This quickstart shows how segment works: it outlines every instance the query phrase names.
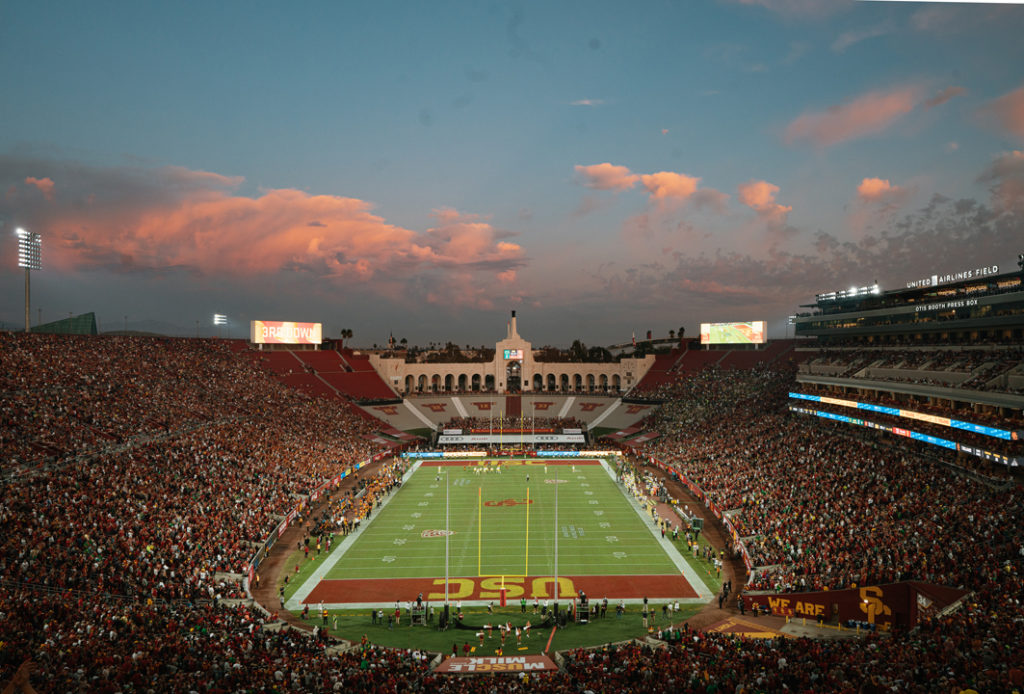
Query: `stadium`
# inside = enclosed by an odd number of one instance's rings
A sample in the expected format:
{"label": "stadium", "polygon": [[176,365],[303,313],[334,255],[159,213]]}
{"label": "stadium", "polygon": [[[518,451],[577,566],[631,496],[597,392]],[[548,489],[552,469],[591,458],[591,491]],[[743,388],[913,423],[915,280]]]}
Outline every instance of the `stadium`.
{"label": "stadium", "polygon": [[937,277],[894,292],[871,286],[819,295],[792,318],[796,338],[768,341],[763,323],[703,325],[698,339],[648,337],[585,356],[538,349],[520,335],[515,311],[492,349],[352,348],[322,337],[321,325],[253,321],[249,340],[95,335],[95,321],[80,317],[0,336],[4,378],[0,678],[23,683],[25,658],[32,658],[40,690],[69,692],[492,691],[1017,691],[1022,683],[1022,443],[1024,395],[1024,270]]}

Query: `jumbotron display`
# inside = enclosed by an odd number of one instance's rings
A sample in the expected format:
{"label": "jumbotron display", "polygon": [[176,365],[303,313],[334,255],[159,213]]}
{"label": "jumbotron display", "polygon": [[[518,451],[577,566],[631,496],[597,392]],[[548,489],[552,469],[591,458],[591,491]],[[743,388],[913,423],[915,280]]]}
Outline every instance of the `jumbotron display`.
{"label": "jumbotron display", "polygon": [[322,323],[307,323],[252,320],[251,325],[251,342],[255,344],[322,344]]}
{"label": "jumbotron display", "polygon": [[700,344],[714,345],[719,344],[762,344],[766,342],[766,321],[753,321],[751,322],[712,323],[701,323],[700,330]]}

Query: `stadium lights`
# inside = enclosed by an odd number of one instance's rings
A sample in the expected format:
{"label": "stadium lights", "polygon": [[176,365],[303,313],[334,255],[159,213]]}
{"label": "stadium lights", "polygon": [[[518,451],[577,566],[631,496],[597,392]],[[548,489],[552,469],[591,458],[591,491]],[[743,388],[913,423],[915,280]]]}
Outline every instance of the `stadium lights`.
{"label": "stadium lights", "polygon": [[859,287],[853,286],[846,290],[840,290],[816,295],[816,301],[820,302],[837,301],[861,297],[868,295],[877,295],[881,294],[881,289],[877,282],[872,285]]}
{"label": "stadium lights", "polygon": [[213,325],[227,325],[227,316],[223,314],[216,314],[216,312],[213,316]]}
{"label": "stadium lights", "polygon": [[30,332],[30,270],[41,270],[41,237],[38,233],[30,232],[18,226],[15,231],[18,238],[18,268],[25,268],[25,333]]}

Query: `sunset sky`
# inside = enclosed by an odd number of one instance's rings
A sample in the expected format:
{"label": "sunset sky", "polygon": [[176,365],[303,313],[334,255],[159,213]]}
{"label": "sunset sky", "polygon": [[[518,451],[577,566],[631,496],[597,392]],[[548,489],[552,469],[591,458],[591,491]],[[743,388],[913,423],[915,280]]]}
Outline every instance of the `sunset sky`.
{"label": "sunset sky", "polygon": [[874,282],[893,289],[921,276],[989,265],[1014,270],[1024,236],[1024,5],[837,0],[716,0],[629,2],[51,2],[7,0],[0,5],[0,284],[4,327],[23,325],[23,272],[16,268],[16,226],[43,236],[43,270],[32,274],[32,322],[95,310],[102,330],[142,329],[175,334],[213,333],[212,313],[228,314],[230,336],[245,336],[251,319],[322,321],[326,337],[352,328],[356,347],[385,342],[389,332],[414,344],[448,340],[477,345],[502,339],[509,309],[518,309],[520,333],[536,345],[607,344],[682,327],[696,337],[700,321],[768,320],[771,337],[783,337],[787,316],[819,292]]}

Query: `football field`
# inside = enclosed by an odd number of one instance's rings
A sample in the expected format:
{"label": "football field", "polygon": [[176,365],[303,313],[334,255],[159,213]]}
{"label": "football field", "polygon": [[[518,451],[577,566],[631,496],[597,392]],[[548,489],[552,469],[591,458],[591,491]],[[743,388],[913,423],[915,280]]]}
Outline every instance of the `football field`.
{"label": "football field", "polygon": [[421,593],[426,601],[444,600],[446,593],[449,599],[475,605],[499,600],[503,586],[510,602],[553,599],[557,584],[558,598],[573,598],[581,589],[591,597],[633,601],[648,597],[652,599],[707,600],[712,593],[668,540],[663,539],[655,524],[625,492],[608,463],[598,459],[552,460],[530,458],[517,461],[430,459],[413,463],[402,486],[360,528],[337,544],[288,600],[289,609],[320,603],[335,608],[413,600]]}

